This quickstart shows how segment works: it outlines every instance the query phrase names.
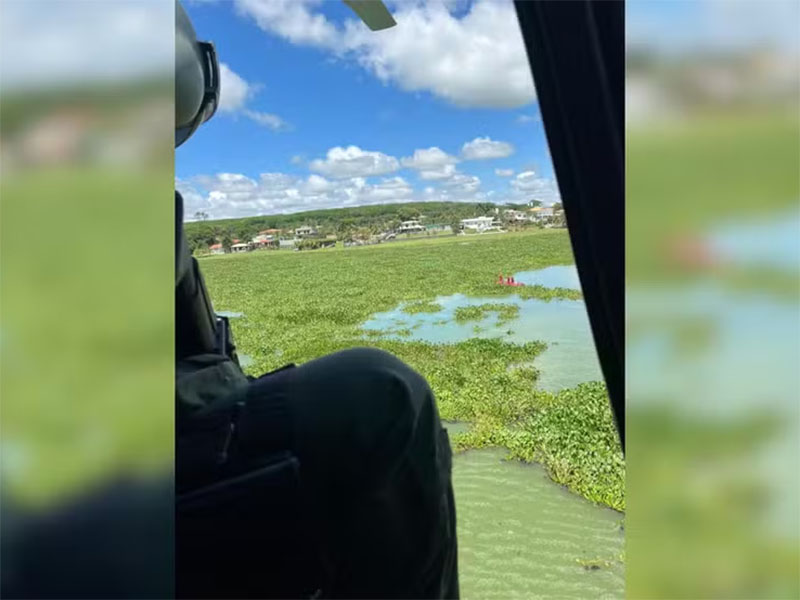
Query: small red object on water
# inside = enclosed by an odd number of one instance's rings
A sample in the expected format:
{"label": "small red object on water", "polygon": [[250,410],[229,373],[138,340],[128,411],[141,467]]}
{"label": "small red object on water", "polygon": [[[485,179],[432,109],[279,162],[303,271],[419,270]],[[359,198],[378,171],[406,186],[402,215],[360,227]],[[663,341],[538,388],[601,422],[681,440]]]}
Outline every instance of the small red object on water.
{"label": "small red object on water", "polygon": [[517,287],[521,287],[526,284],[517,282],[516,282],[513,276],[504,277],[501,272],[498,276],[497,284],[507,286]]}

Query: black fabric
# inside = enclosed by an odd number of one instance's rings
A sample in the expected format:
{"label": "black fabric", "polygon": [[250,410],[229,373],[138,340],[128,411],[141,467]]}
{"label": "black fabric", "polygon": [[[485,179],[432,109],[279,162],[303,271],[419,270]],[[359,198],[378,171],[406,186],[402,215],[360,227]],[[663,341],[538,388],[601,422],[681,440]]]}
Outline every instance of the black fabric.
{"label": "black fabric", "polygon": [[174,237],[175,247],[175,281],[177,286],[186,274],[189,254],[189,249],[184,236],[183,223],[183,200],[181,194],[175,190],[175,233]]}
{"label": "black fabric", "polygon": [[625,62],[624,1],[573,0],[568,2],[529,2],[517,0],[515,4],[537,92],[537,97],[569,229],[569,233],[599,359],[607,386],[623,452],[625,448],[624,349],[625,315],[625,177],[624,150],[624,68]]}
{"label": "black fabric", "polygon": [[173,577],[173,490],[171,473],[162,473],[148,478],[117,478],[56,506],[30,512],[14,505],[10,498],[4,498],[0,504],[2,531],[0,551],[0,597],[11,599],[98,599],[119,598],[163,600],[174,596]]}
{"label": "black fabric", "polygon": [[272,456],[272,462],[178,497],[176,509],[176,596],[180,598],[310,598],[321,588],[323,580],[315,544],[302,508],[299,491],[298,460],[287,453]]}
{"label": "black fabric", "polygon": [[216,318],[197,260],[192,256],[185,238],[182,221],[183,215],[183,201],[181,195],[175,192],[175,215],[176,219],[175,238],[175,272],[176,276],[175,295],[175,350],[177,359],[181,359],[200,354],[224,351],[218,346]]}
{"label": "black fabric", "polygon": [[[184,432],[205,432],[204,445],[228,448],[227,463],[209,465],[206,486],[187,494],[186,479],[179,468],[180,497],[177,516],[178,597],[308,597],[315,594],[331,598],[457,598],[458,589],[455,509],[451,481],[451,449],[426,380],[392,355],[373,349],[352,349],[279,371],[251,382],[242,401],[221,400],[217,411],[205,409],[189,419],[210,424],[206,427],[187,427]],[[195,467],[191,481],[199,481]]]}
{"label": "black fabric", "polygon": [[268,378],[250,392],[260,398],[277,398],[288,407],[292,428],[292,450],[300,459],[302,488],[321,539],[322,550],[335,575],[327,592],[331,597],[457,598],[458,594],[455,517],[451,480],[451,449],[428,382],[404,363],[386,352],[364,348],[335,353],[286,372],[273,385]]}

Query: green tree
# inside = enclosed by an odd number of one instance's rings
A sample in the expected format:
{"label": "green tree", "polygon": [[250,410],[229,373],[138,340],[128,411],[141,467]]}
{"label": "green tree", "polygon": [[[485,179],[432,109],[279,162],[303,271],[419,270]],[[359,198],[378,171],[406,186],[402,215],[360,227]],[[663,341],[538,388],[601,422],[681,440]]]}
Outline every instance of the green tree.
{"label": "green tree", "polygon": [[225,232],[225,233],[222,237],[221,243],[225,252],[230,252],[232,243],[232,239],[229,232]]}

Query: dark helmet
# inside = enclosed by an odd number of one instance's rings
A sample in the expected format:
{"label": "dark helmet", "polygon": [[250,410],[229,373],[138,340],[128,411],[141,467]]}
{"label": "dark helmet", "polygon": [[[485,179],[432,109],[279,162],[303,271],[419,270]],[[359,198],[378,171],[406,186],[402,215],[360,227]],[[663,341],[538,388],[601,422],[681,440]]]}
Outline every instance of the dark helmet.
{"label": "dark helmet", "polygon": [[175,100],[175,147],[179,146],[194,133],[200,125],[212,117],[218,107],[220,86],[218,62],[213,44],[209,42],[199,42],[192,24],[180,2],[176,2]]}

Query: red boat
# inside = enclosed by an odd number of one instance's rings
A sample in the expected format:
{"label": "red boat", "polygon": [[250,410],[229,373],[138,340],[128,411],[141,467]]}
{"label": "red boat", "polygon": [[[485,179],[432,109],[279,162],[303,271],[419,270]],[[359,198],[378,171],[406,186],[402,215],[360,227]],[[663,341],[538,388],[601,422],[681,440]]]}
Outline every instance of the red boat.
{"label": "red boat", "polygon": [[516,287],[522,287],[525,285],[524,283],[516,282],[513,277],[514,276],[509,276],[504,278],[502,274],[500,274],[496,283],[499,285],[509,286]]}

